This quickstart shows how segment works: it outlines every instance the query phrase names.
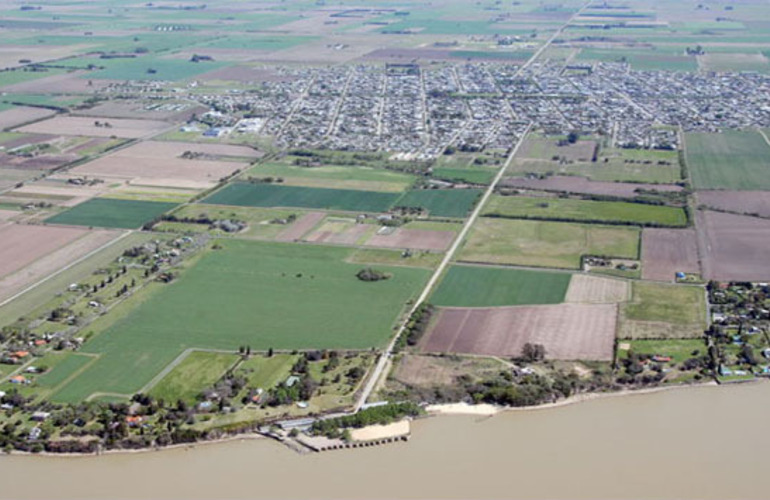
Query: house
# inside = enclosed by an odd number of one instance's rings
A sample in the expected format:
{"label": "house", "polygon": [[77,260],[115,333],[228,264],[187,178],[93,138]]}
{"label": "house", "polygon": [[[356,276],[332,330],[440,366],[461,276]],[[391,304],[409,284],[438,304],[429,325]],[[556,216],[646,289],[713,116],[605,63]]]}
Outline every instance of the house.
{"label": "house", "polygon": [[143,421],[143,417],[141,416],[126,416],[125,420],[129,427],[136,427],[140,425]]}
{"label": "house", "polygon": [[27,351],[16,351],[11,354],[11,356],[15,358],[20,359],[27,357],[29,354],[29,352]]}
{"label": "house", "polygon": [[42,433],[42,430],[38,427],[34,427],[34,428],[30,430],[29,437],[27,438],[31,441],[34,441],[38,439]]}
{"label": "house", "polygon": [[28,383],[26,378],[24,376],[20,375],[15,375],[17,376],[14,376],[9,379],[12,384],[24,384]]}
{"label": "house", "polygon": [[296,383],[300,381],[300,378],[296,376],[289,376],[285,382],[285,386],[287,387],[291,387],[295,385]]}
{"label": "house", "polygon": [[0,391],[0,398],[4,397],[6,394],[6,392],[2,391]]}
{"label": "house", "polygon": [[656,362],[669,362],[671,361],[671,357],[667,356],[664,356],[656,355],[652,357],[652,360]]}
{"label": "house", "polygon": [[41,411],[37,411],[32,414],[31,418],[33,421],[42,422],[46,420],[52,415],[48,412]]}

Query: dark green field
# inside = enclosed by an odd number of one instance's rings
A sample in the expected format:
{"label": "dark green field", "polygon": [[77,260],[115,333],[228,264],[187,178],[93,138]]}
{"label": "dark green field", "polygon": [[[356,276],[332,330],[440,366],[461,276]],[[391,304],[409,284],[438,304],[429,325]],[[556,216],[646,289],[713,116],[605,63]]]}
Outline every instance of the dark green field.
{"label": "dark green field", "polygon": [[281,349],[367,349],[383,345],[392,333],[391,329],[407,300],[415,295],[430,274],[426,269],[379,266],[375,268],[393,274],[389,280],[365,283],[355,276],[365,265],[344,262],[351,250],[341,248],[228,240],[222,243],[223,249],[210,251],[171,284],[155,284],[133,297],[112,314],[105,316],[102,324],[92,324],[88,329],[105,330],[82,347],[83,352],[99,354],[100,358],[81,375],[56,394],[56,400],[79,401],[96,392],[130,394],[140,389],[187,348],[237,350],[239,346],[250,345],[254,350]]}
{"label": "dark green field", "polygon": [[174,203],[148,201],[102,198],[94,198],[50,218],[44,222],[54,224],[129,229],[136,229],[178,205]]}
{"label": "dark green field", "polygon": [[387,211],[398,197],[398,193],[332,189],[291,186],[281,186],[270,184],[257,184],[235,183],[229,185],[205,199],[203,203],[212,204],[259,207],[296,207],[335,210],[371,212],[382,212]]}
{"label": "dark green field", "polygon": [[395,207],[404,207],[421,208],[427,210],[431,216],[462,218],[466,216],[482,193],[481,189],[451,189],[447,190],[429,189],[415,190],[407,192],[399,199],[395,203]]}
{"label": "dark green field", "polygon": [[691,133],[685,135],[687,164],[691,174],[693,184],[696,189],[770,190],[770,147],[759,133],[730,131],[719,134]]}
{"label": "dark green field", "polygon": [[458,181],[476,184],[489,184],[495,176],[496,171],[489,169],[482,169],[478,168],[474,169],[448,168],[441,167],[433,169],[432,176],[437,179],[451,181]]}
{"label": "dark green field", "polygon": [[543,304],[554,304],[563,302],[571,277],[571,273],[557,272],[545,272],[528,270],[456,265],[451,267],[430,300],[433,305],[449,307],[486,307]]}

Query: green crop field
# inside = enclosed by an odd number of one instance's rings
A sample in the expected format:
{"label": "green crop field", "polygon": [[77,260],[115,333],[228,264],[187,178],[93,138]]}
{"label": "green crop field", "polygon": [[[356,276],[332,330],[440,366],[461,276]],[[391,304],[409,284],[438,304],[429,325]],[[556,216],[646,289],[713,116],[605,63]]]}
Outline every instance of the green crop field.
{"label": "green crop field", "polygon": [[410,191],[406,193],[395,202],[394,206],[400,207],[421,208],[427,210],[431,216],[462,218],[466,216],[482,193],[481,189],[452,189],[446,190],[428,189]]}
{"label": "green crop field", "polygon": [[66,211],[49,218],[45,222],[52,224],[74,225],[81,226],[114,228],[135,229],[152,220],[167,211],[175,207],[175,203],[104,198],[94,198],[78,205]]}
{"label": "green crop field", "polygon": [[71,352],[63,352],[59,353],[53,353],[49,354],[41,360],[40,364],[47,362],[51,356],[56,355],[62,357],[49,371],[42,375],[37,380],[37,384],[42,387],[51,389],[55,388],[66,381],[70,377],[74,375],[80,370],[84,368],[96,358]]}
{"label": "green crop field", "polygon": [[533,198],[521,196],[493,196],[483,210],[482,215],[491,215],[510,218],[551,219],[575,221],[610,222],[615,222],[654,226],[678,227],[687,225],[687,216],[683,208],[623,202],[599,201],[559,198]]}
{"label": "green crop field", "polygon": [[330,189],[293,186],[283,186],[271,184],[257,184],[235,183],[229,185],[205,199],[202,203],[211,204],[262,207],[295,207],[364,212],[383,212],[388,210],[399,195],[395,193],[352,190]]}
{"label": "green crop field", "polygon": [[638,228],[579,224],[544,221],[536,221],[490,218],[480,218],[474,226],[460,254],[460,260],[466,261],[529,266],[577,269],[581,264],[581,257],[585,255],[600,255],[634,259],[638,259],[640,230]]}
{"label": "green crop field", "polygon": [[187,348],[237,350],[239,346],[248,345],[254,350],[279,349],[366,349],[383,345],[392,333],[391,329],[407,300],[413,297],[427,279],[429,271],[417,268],[379,266],[375,267],[392,275],[390,279],[376,282],[363,282],[355,274],[366,265],[345,262],[351,250],[335,247],[250,242],[246,240],[227,240],[221,243],[224,248],[210,251],[171,284],[153,284],[89,327],[97,335],[83,346],[82,351],[101,355],[99,360],[57,394],[58,398],[69,401],[81,400],[96,392],[130,394],[140,389]]}
{"label": "green crop field", "polygon": [[379,168],[365,167],[326,165],[314,167],[305,167],[283,163],[272,162],[260,164],[247,171],[244,175],[261,178],[268,177],[283,178],[283,185],[292,185],[325,188],[335,188],[372,191],[403,192],[413,184],[416,178],[412,175]]}
{"label": "green crop field", "polygon": [[177,81],[192,78],[198,75],[224,67],[226,63],[215,61],[205,61],[193,62],[187,59],[180,59],[160,58],[149,56],[143,57],[107,59],[95,59],[90,63],[103,68],[84,74],[82,78],[95,79],[128,80]]}
{"label": "green crop field", "polygon": [[478,168],[474,169],[446,168],[441,167],[437,168],[434,168],[432,172],[432,177],[442,180],[466,182],[476,184],[489,184],[494,177],[496,172],[495,170]]}
{"label": "green crop field", "polygon": [[554,304],[563,302],[572,274],[561,272],[551,272],[490,267],[454,265],[450,268],[430,300],[433,305],[449,307],[485,307],[542,304]]}
{"label": "green crop field", "polygon": [[224,374],[227,370],[233,366],[240,357],[234,354],[194,351],[187,356],[155,385],[148,393],[154,397],[172,403],[181,400],[192,403],[202,391],[213,386]]}
{"label": "green crop field", "polygon": [[718,134],[692,133],[685,135],[687,164],[691,174],[693,185],[697,189],[770,190],[770,147],[759,133],[730,131]]}
{"label": "green crop field", "polygon": [[692,357],[693,351],[698,351],[702,354],[706,354],[707,350],[704,340],[696,339],[674,339],[670,340],[637,340],[631,342],[631,350],[637,354],[644,354],[666,356],[671,357],[673,363],[681,363]]}

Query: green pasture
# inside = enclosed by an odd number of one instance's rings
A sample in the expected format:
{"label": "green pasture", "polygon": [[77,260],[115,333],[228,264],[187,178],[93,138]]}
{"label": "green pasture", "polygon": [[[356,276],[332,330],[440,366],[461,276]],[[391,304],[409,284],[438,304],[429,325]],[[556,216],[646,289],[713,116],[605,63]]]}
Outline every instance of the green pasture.
{"label": "green pasture", "polygon": [[396,201],[394,206],[399,207],[420,208],[428,211],[429,215],[433,216],[442,217],[461,218],[466,217],[473,206],[482,193],[481,189],[448,189],[444,190],[434,189],[410,190]]}
{"label": "green pasture", "polygon": [[327,165],[308,167],[281,162],[270,162],[260,164],[247,171],[244,175],[262,178],[267,177],[282,178],[285,185],[290,185],[325,188],[356,189],[360,190],[394,192],[402,192],[410,187],[415,181],[415,176],[395,171],[364,166],[349,166]]}
{"label": "green pasture", "polygon": [[46,219],[45,223],[68,225],[130,229],[135,229],[175,207],[176,203],[105,198],[95,198],[86,201],[66,211]]}
{"label": "green pasture", "polygon": [[493,267],[454,265],[448,271],[430,300],[433,305],[449,307],[483,307],[546,304],[555,304],[563,302],[572,274],[561,272],[551,272]]}
{"label": "green pasture", "polygon": [[126,301],[117,309],[88,327],[96,336],[82,347],[82,351],[100,355],[100,359],[56,395],[62,400],[79,401],[96,392],[130,394],[140,389],[187,348],[227,350],[237,351],[239,346],[248,345],[254,350],[281,349],[367,349],[384,345],[392,333],[392,327],[408,299],[414,297],[429,275],[429,271],[417,268],[376,266],[392,277],[375,283],[358,280],[355,273],[367,266],[345,262],[351,251],[343,248],[288,244],[261,243],[244,240],[224,240],[219,250],[211,250],[170,284],[154,283]]}
{"label": "green pasture", "polygon": [[582,255],[596,255],[634,259],[638,259],[640,229],[631,227],[607,226],[570,223],[492,218],[481,218],[474,225],[458,259],[464,261],[572,269],[580,268]]}
{"label": "green pasture", "polygon": [[688,225],[687,216],[683,208],[635,203],[607,201],[596,201],[566,198],[510,196],[491,196],[488,203],[483,209],[482,215],[512,218],[535,219],[553,219],[566,221],[613,222],[651,226],[679,227]]}
{"label": "green pasture", "polygon": [[686,153],[687,163],[694,187],[698,189],[766,190],[770,189],[770,147],[759,133],[751,131],[728,131],[720,133],[691,133],[685,134]]}
{"label": "green pasture", "polygon": [[180,400],[192,403],[202,391],[213,386],[224,374],[227,370],[233,366],[239,358],[234,354],[215,352],[193,351],[167,374],[150,390],[149,394],[157,399],[161,399],[172,404]]}
{"label": "green pasture", "polygon": [[258,207],[294,207],[349,211],[376,212],[384,212],[390,208],[399,195],[395,193],[352,190],[316,188],[295,186],[285,186],[270,184],[233,183],[203,200],[203,204],[211,204]]}

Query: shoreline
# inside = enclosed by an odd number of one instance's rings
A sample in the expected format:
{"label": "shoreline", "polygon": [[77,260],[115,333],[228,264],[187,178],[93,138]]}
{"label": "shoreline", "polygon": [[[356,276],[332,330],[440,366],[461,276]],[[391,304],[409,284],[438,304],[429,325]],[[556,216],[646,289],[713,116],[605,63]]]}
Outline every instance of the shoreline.
{"label": "shoreline", "polygon": [[[675,390],[695,389],[725,385],[711,381],[702,383],[637,389],[625,389],[620,391],[583,393],[554,402],[540,405],[519,407],[504,407],[487,404],[472,405],[462,402],[431,405],[426,406],[427,413],[424,418],[431,418],[451,416],[473,416],[490,418],[506,412],[520,412],[544,411],[595,400],[640,395],[644,395]],[[15,450],[10,453],[0,454],[0,460],[5,456],[38,456],[50,458],[73,458],[98,457],[104,455],[127,454],[136,454],[156,452],[162,452],[167,450],[192,449],[197,447],[221,444],[242,440],[268,440],[270,437],[254,432],[249,432],[215,439],[198,441],[190,443],[182,443],[161,447],[129,449],[110,449],[95,453],[58,453],[45,451],[37,453]],[[767,382],[766,379],[758,378],[741,382],[750,384]]]}

